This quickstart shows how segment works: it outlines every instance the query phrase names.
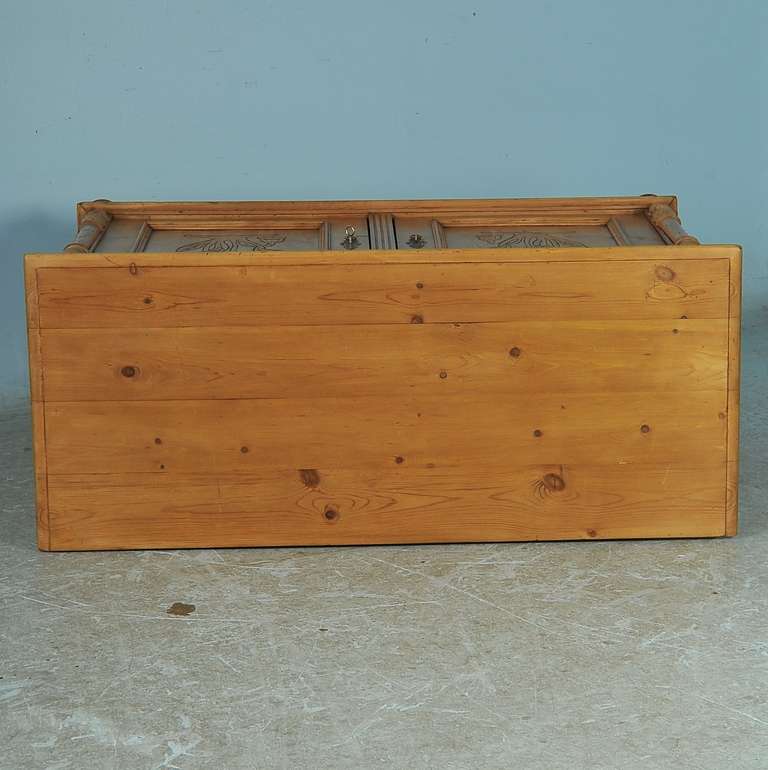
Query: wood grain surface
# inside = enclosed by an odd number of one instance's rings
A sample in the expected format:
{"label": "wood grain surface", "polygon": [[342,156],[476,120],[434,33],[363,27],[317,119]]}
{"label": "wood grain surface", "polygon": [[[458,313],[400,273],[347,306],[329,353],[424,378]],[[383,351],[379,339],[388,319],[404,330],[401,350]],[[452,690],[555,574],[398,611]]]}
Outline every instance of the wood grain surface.
{"label": "wood grain surface", "polygon": [[317,265],[269,267],[249,266],[150,267],[133,274],[130,270],[79,268],[43,268],[38,275],[41,328],[132,328],[197,326],[359,324],[372,323],[488,322],[534,320],[631,320],[655,318],[727,318],[728,309],[728,259],[705,260],[601,262],[588,267],[572,262],[520,263],[349,265]]}
{"label": "wood grain surface", "polygon": [[[41,333],[46,401],[72,401],[327,397],[434,393],[441,371],[440,394],[483,392],[500,396],[530,392],[675,391],[725,390],[727,381],[728,319],[653,320],[603,322],[593,321],[522,322],[388,325],[216,327],[125,329],[43,329]],[[135,371],[129,378],[122,373],[127,365]]]}
{"label": "wood grain surface", "polygon": [[488,541],[705,536],[723,535],[723,468],[693,467],[539,465],[484,469],[479,475],[472,467],[431,469],[405,465],[358,470],[294,469],[264,469],[252,473],[188,474],[130,473],[54,476],[51,482],[52,525],[57,549],[200,547],[203,541],[210,547],[270,545]]}
{"label": "wood grain surface", "polygon": [[365,468],[391,464],[398,456],[410,463],[473,467],[480,476],[486,467],[513,467],[523,456],[528,463],[638,463],[724,465],[726,391],[699,391],[674,398],[667,392],[527,393],[504,399],[482,393],[441,394],[442,381],[436,376],[433,395],[411,396],[405,390],[390,397],[306,398],[235,400],[96,402],[46,402],[48,473],[105,472],[118,468],[124,472],[179,471],[248,471],[258,467],[318,467]]}

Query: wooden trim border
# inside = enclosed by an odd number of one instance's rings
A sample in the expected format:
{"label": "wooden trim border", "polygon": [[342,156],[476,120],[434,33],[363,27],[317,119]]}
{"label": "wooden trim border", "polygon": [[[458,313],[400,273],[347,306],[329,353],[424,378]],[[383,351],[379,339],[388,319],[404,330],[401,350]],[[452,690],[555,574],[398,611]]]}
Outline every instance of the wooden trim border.
{"label": "wooden trim border", "polygon": [[725,519],[725,535],[730,536],[737,535],[738,529],[739,488],[740,383],[741,333],[742,249],[737,247],[729,253],[730,264],[729,327],[727,401],[726,502]]}
{"label": "wooden trim border", "polygon": [[39,324],[39,304],[37,280],[37,270],[32,259],[25,258],[25,289],[27,316],[29,369],[33,436],[37,533],[37,545],[40,550],[47,551],[52,550],[48,498],[48,485],[44,389],[42,357],[42,342]]}
{"label": "wooden trim border", "polygon": [[593,220],[598,212],[604,222],[615,216],[646,212],[652,205],[661,204],[677,211],[676,196],[648,196],[520,199],[387,200],[303,201],[161,202],[116,202],[100,200],[77,203],[78,228],[89,212],[105,212],[115,217],[147,219],[154,216],[165,217],[234,217],[243,216],[327,218],[374,214],[410,215],[428,219],[435,218],[447,221],[445,217],[491,217],[501,215],[537,216],[551,222],[562,216],[569,221]]}

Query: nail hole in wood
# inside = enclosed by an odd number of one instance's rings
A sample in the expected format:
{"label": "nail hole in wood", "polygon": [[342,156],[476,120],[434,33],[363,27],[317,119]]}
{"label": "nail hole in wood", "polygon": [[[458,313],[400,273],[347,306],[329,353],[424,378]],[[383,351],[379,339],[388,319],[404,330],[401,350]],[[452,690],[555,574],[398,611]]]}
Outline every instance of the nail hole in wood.
{"label": "nail hole in wood", "polygon": [[533,436],[539,438],[537,437],[541,437],[543,434],[543,433],[540,429],[535,429],[533,432]]}
{"label": "nail hole in wood", "polygon": [[240,451],[241,453],[245,454],[249,452],[249,448],[246,446],[241,446]]}
{"label": "nail hole in wood", "polygon": [[395,463],[398,464],[402,464],[404,461],[404,457],[400,456],[396,456],[395,459]]}
{"label": "nail hole in wood", "polygon": [[439,374],[439,377],[442,379],[446,379],[448,376],[447,372],[445,370],[441,370]]}
{"label": "nail hole in wood", "polygon": [[137,367],[128,365],[130,366],[125,366],[120,369],[121,373],[123,377],[130,378],[137,376],[138,371]]}
{"label": "nail hole in wood", "polygon": [[151,297],[146,297],[142,300],[145,305],[149,305],[152,304],[153,301]]}
{"label": "nail hole in wood", "polygon": [[649,433],[651,430],[650,426],[647,424],[642,424],[640,428],[641,432],[645,434]]}
{"label": "nail hole in wood", "polygon": [[587,529],[586,534],[591,538],[595,538],[597,535],[597,531],[593,529]]}
{"label": "nail hole in wood", "polygon": [[161,438],[157,437],[153,440],[156,445],[160,445],[163,443]]}
{"label": "nail hole in wood", "polygon": [[416,288],[418,289],[422,289],[424,288],[424,284],[421,282],[417,282],[416,284]]}
{"label": "nail hole in wood", "polygon": [[520,348],[515,346],[510,349],[509,352],[510,357],[517,358],[519,358],[522,352]]}
{"label": "nail hole in wood", "polygon": [[410,323],[415,324],[423,324],[424,321],[422,316],[418,314],[416,314],[411,317]]}

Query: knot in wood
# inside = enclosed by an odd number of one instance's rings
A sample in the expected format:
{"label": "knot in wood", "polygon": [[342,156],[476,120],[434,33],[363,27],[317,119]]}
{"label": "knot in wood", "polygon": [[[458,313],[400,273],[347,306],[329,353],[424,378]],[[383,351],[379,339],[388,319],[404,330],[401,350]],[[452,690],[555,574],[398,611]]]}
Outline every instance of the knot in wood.
{"label": "knot in wood", "polygon": [[675,272],[670,268],[666,266],[658,266],[655,271],[656,277],[660,280],[666,282],[672,281],[675,277]]}
{"label": "knot in wood", "polygon": [[547,473],[542,478],[544,485],[549,491],[558,492],[564,490],[565,486],[565,481],[560,475],[553,473]]}

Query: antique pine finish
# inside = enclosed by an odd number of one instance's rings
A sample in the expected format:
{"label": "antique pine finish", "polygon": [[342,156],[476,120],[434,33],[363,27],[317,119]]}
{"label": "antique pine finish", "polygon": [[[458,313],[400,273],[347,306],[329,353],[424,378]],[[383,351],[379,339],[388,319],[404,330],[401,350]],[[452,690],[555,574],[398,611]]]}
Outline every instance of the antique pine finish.
{"label": "antique pine finish", "polygon": [[49,550],[672,537],[734,535],[737,527],[740,248],[702,245],[682,229],[674,197],[643,196],[632,198],[526,200],[195,203],[81,203],[76,236],[63,253],[26,255],[26,276],[39,548]]}

